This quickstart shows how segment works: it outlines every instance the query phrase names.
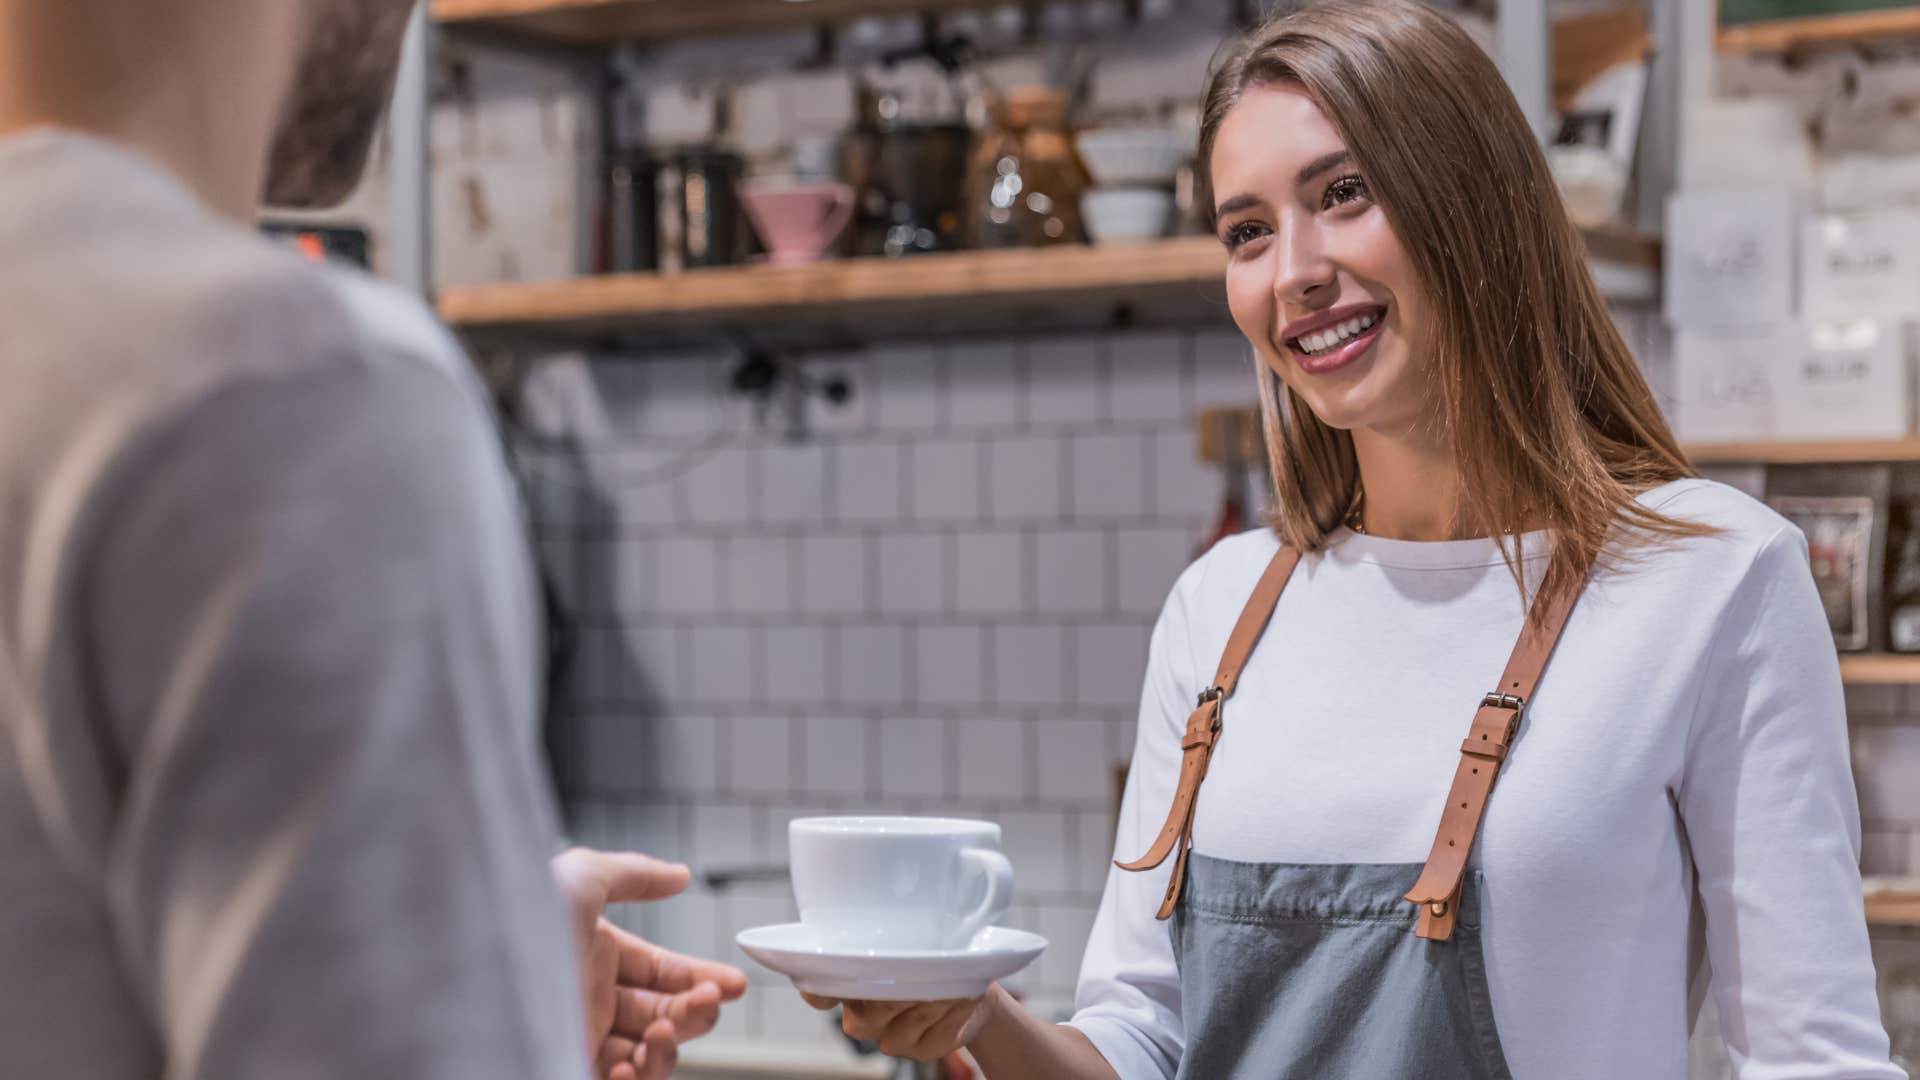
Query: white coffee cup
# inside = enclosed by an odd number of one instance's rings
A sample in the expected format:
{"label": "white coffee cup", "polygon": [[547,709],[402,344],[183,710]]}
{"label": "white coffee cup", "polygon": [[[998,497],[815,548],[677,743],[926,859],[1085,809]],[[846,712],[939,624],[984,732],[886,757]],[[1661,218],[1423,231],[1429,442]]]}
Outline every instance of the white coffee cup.
{"label": "white coffee cup", "polygon": [[792,881],[802,923],[819,933],[823,945],[831,948],[887,951],[948,950],[964,947],[978,931],[992,925],[1009,907],[1013,881],[1012,865],[1000,850],[1001,828],[991,822],[929,817],[826,817],[797,819],[789,824]]}

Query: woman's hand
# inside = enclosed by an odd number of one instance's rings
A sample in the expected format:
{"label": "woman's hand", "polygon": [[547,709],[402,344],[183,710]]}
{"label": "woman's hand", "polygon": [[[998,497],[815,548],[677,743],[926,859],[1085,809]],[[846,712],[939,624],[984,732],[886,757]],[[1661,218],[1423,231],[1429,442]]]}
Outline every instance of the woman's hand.
{"label": "woman's hand", "polygon": [[981,998],[930,1002],[886,1002],[844,1001],[802,993],[802,997],[812,1006],[823,1011],[839,1006],[843,1009],[842,1028],[848,1036],[877,1043],[881,1051],[890,1056],[924,1062],[942,1059],[971,1041],[988,1020],[997,985]]}

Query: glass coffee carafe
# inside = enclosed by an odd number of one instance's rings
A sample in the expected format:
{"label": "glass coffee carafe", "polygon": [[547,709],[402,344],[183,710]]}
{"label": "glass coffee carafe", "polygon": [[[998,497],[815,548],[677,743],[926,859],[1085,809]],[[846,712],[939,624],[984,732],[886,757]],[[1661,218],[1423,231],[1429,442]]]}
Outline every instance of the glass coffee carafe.
{"label": "glass coffee carafe", "polygon": [[993,109],[992,124],[980,135],[968,172],[967,217],[968,239],[975,248],[1001,248],[1086,242],[1080,214],[1080,196],[1091,184],[1089,173],[1075,150],[1068,124],[1068,93],[1053,87],[1023,87],[1011,90]]}

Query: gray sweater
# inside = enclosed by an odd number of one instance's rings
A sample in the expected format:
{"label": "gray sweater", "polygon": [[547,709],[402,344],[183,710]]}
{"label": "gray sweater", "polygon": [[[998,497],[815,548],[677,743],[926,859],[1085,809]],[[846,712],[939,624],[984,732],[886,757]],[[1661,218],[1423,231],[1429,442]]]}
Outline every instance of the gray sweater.
{"label": "gray sweater", "polygon": [[536,609],[521,526],[478,388],[453,342],[415,301],[363,277],[312,265],[212,215],[166,173],[109,143],[42,131],[0,142],[0,699],[0,1074],[22,1080],[585,1077],[586,1065],[567,928],[545,866],[557,833],[550,792],[537,763]]}

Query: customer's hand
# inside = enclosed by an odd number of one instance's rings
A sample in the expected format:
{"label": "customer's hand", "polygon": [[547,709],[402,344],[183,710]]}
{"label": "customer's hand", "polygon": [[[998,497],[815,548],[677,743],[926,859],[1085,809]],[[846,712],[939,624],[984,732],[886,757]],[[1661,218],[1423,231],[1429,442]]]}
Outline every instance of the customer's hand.
{"label": "customer's hand", "polygon": [[848,1036],[876,1043],[883,1054],[922,1062],[940,1060],[971,1041],[987,1020],[997,986],[982,998],[928,1002],[893,1002],[843,1001],[802,993],[802,997],[813,1007],[824,1011],[839,1007],[843,1008],[842,1027]]}
{"label": "customer's hand", "polygon": [[681,893],[691,881],[688,868],[635,853],[610,853],[575,847],[552,860],[554,879],[571,906],[588,1023],[589,1047],[602,1080],[664,1080],[676,1066],[678,1044],[710,1032],[717,1022],[721,1002],[740,999],[748,985],[744,973],[728,965],[690,958],[659,947],[613,925],[602,916],[610,903],[662,900]]}

